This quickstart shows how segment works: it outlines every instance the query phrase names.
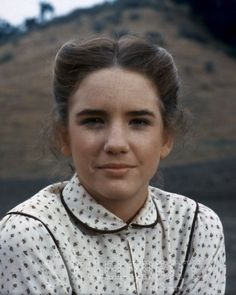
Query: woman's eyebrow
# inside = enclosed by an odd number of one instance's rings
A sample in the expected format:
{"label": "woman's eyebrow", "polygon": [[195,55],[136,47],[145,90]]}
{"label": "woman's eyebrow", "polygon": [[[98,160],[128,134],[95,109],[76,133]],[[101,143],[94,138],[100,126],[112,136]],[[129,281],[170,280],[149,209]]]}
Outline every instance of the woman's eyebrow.
{"label": "woman's eyebrow", "polygon": [[155,117],[155,113],[149,110],[144,109],[142,110],[135,110],[127,112],[128,115],[131,116],[148,116]]}
{"label": "woman's eyebrow", "polygon": [[96,109],[83,109],[83,110],[77,113],[76,116],[76,117],[87,116],[92,116],[99,115],[103,116],[107,114],[104,110]]}
{"label": "woman's eyebrow", "polygon": [[[106,116],[107,114],[107,112],[103,110],[99,109],[92,109],[88,108],[90,109],[84,109],[76,114],[76,117],[87,116]],[[155,117],[155,113],[149,110],[145,109],[140,109],[142,110],[134,110],[126,112],[127,115],[130,116],[146,116]]]}

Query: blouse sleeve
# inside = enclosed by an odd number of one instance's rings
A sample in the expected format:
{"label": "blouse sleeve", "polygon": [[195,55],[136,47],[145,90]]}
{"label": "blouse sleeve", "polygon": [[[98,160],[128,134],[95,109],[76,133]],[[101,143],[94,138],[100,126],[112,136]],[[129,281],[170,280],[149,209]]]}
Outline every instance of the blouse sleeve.
{"label": "blouse sleeve", "polygon": [[62,258],[51,236],[43,224],[35,219],[20,215],[7,215],[0,223],[0,294],[9,294],[13,295],[28,294],[70,294],[72,293],[66,268]]}
{"label": "blouse sleeve", "polygon": [[180,294],[213,295],[225,294],[226,269],[225,262],[225,250],[223,230],[221,222],[216,214],[209,208],[199,203],[199,209],[198,218],[195,227],[192,246],[191,253],[184,279]]}

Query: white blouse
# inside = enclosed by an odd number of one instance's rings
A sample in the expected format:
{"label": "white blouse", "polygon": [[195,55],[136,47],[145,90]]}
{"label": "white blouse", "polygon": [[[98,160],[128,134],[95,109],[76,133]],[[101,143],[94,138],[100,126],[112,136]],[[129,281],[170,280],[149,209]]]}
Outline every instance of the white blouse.
{"label": "white blouse", "polygon": [[[150,186],[147,200],[144,206],[129,224],[125,223],[94,200],[84,189],[75,175],[70,181],[51,185],[47,187],[31,198],[10,211],[0,222],[0,294],[56,294],[60,295],[71,294],[85,295],[94,294],[121,294],[125,295],[134,294],[148,294],[168,295],[174,293],[182,273],[196,207],[196,202],[184,196],[166,192]],[[223,232],[221,223],[217,215],[210,209],[199,203],[199,210],[194,228],[187,267],[180,289],[174,294],[209,295],[224,294],[225,286],[225,253]]]}

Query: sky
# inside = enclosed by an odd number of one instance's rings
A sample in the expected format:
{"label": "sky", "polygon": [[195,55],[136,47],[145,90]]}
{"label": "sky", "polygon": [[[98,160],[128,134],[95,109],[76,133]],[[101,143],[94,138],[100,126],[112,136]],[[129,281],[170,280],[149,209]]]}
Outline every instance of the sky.
{"label": "sky", "polygon": [[[4,19],[13,25],[18,25],[23,22],[25,18],[35,17],[39,17],[39,6],[40,0],[0,0],[0,19]],[[105,2],[105,0],[45,0],[41,2],[47,2],[53,5],[55,10],[55,16],[66,14],[75,9],[80,8],[92,6],[99,3]]]}

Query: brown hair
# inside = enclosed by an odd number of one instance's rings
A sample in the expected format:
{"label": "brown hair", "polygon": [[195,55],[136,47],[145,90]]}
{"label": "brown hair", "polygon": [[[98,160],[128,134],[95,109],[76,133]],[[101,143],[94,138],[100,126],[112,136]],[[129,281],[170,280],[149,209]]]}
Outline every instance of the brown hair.
{"label": "brown hair", "polygon": [[179,78],[176,66],[172,57],[165,49],[140,38],[131,36],[126,36],[116,40],[110,37],[103,37],[95,38],[85,42],[72,41],[64,44],[58,52],[55,60],[54,69],[53,90],[55,101],[55,106],[54,113],[56,118],[55,123],[65,126],[67,125],[69,99],[79,87],[82,80],[88,75],[97,70],[112,67],[119,67],[123,69],[141,73],[150,79],[156,88],[160,98],[162,107],[162,116],[165,128],[175,134],[178,131],[183,131],[185,124],[184,113],[178,97],[179,83]]}

